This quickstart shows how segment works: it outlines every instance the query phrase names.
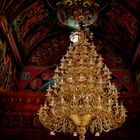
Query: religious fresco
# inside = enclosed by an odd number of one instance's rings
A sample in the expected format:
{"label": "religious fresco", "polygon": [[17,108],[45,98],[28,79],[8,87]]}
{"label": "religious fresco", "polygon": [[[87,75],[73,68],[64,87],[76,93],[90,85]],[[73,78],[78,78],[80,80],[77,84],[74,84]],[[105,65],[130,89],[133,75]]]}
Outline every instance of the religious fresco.
{"label": "religious fresco", "polygon": [[[27,65],[31,65],[35,66],[35,65],[39,66],[43,66],[47,67],[53,65],[54,64],[61,59],[63,54],[65,54],[70,42],[69,39],[69,32],[68,34],[64,33],[57,33],[53,35],[41,44],[41,46],[37,47],[32,53],[29,58],[29,60],[27,63]],[[124,56],[123,56],[124,54],[111,42],[107,39],[106,38],[102,38],[102,36],[97,36],[95,33],[94,38],[94,42],[97,50],[99,54],[101,54],[104,59],[104,63],[110,68],[122,68],[126,67],[127,63]],[[50,63],[51,65],[49,65]]]}
{"label": "religious fresco", "polygon": [[107,39],[103,38],[99,36],[95,36],[94,42],[98,53],[102,55],[103,59],[103,62],[110,68],[125,68],[127,64],[127,60],[126,62],[125,58],[121,52],[117,47],[118,46],[114,46],[116,45],[114,44]]}
{"label": "religious fresco", "polygon": [[40,44],[39,45],[36,49],[33,50],[29,56],[30,56],[27,62],[27,65],[39,66],[43,66],[48,67],[54,65],[52,64],[56,64],[65,53],[68,47],[70,42],[69,39],[69,32],[57,32],[59,33],[55,33],[49,37]]}
{"label": "religious fresco", "polygon": [[[138,29],[138,22],[136,18],[131,14],[122,6],[116,2],[114,1],[112,1],[109,6],[105,9],[105,13],[104,11],[99,14],[99,18],[97,19],[100,21],[97,21],[100,26],[101,29],[100,30],[104,31],[102,34],[111,41],[119,47],[121,51],[125,53],[125,56],[128,62],[132,59],[132,50],[136,48],[133,48],[133,44],[135,41],[137,35]],[[126,50],[128,51],[123,51]]]}
{"label": "religious fresco", "polygon": [[11,48],[7,39],[4,33],[2,28],[0,28],[0,89],[1,91],[5,90],[9,90],[13,91],[17,89],[17,71],[16,62],[13,55]]}
{"label": "religious fresco", "polygon": [[[19,82],[19,90],[34,92],[41,92],[46,90],[46,87],[48,87],[48,85],[52,85],[54,84],[52,80],[53,75],[54,77],[54,71],[53,73],[55,66],[53,66],[48,69],[42,68],[28,67],[22,71],[22,72],[19,79],[20,79]],[[31,75],[30,76],[30,78],[24,79],[26,78],[22,79],[23,78],[25,74]]]}
{"label": "religious fresco", "polygon": [[124,93],[124,96],[127,92],[129,95],[136,95],[137,93],[136,84],[135,86],[134,78],[130,72],[128,71],[130,70],[125,69],[121,68],[123,69],[111,69],[112,74],[112,78],[111,81],[116,85],[119,92],[123,95]]}
{"label": "religious fresco", "polygon": [[36,1],[36,2],[30,5],[21,12],[16,18],[13,22],[12,24],[12,28],[15,35],[15,37],[17,44],[19,47],[21,53],[25,53],[25,54],[29,52],[32,48],[36,44],[46,36],[49,30],[48,27],[48,25],[44,23],[47,19],[48,14],[48,10],[44,8],[44,4],[38,1]]}

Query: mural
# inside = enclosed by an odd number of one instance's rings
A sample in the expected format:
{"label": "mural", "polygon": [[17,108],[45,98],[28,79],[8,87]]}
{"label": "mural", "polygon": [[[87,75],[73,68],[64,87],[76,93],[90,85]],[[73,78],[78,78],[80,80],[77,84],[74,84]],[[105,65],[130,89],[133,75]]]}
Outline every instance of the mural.
{"label": "mural", "polygon": [[[53,70],[54,71],[55,66],[53,66],[50,68],[45,70],[45,67],[44,69],[38,68],[35,70],[34,69],[36,68],[30,67],[29,69],[29,67],[25,69],[24,70],[21,75],[20,77],[19,84],[19,90],[29,91],[34,92],[38,92],[42,91],[41,92],[46,90],[46,87],[50,86],[48,85],[53,85],[54,81],[53,83],[52,78],[54,74]],[[29,79],[21,79],[22,77],[25,73],[27,73],[31,76],[30,77]]]}
{"label": "mural", "polygon": [[137,94],[136,87],[134,80],[134,78],[130,72],[126,69],[122,68],[118,69],[111,69],[112,75],[112,79],[111,81],[116,85],[118,90],[120,93],[125,95],[126,94],[127,96],[127,92],[129,95],[135,95]]}
{"label": "mural", "polygon": [[16,90],[17,88],[17,70],[15,61],[14,57],[12,53],[12,51],[5,35],[4,34],[2,29],[0,29],[1,32],[0,37],[0,90]]}
{"label": "mural", "polygon": [[57,61],[59,61],[62,56],[63,55],[64,55],[68,47],[70,42],[69,39],[69,31],[67,32],[61,32],[55,33],[51,36],[49,37],[40,44],[39,45],[35,50],[33,50],[27,63],[28,65],[32,65],[43,66],[48,67],[53,65],[57,63]]}
{"label": "mural", "polygon": [[104,60],[103,60],[106,65],[110,68],[122,68],[126,67],[127,62],[126,62],[125,58],[121,52],[117,47],[117,46],[108,40],[108,39],[100,37],[101,36],[95,36],[94,42],[98,53],[101,54]]}
{"label": "mural", "polygon": [[[124,55],[129,63],[130,59],[131,61],[132,50],[135,48],[131,48],[134,46],[129,44],[133,44],[136,38],[138,27],[138,22],[136,18],[131,14],[122,6],[116,2],[114,1],[112,1],[110,5],[107,7],[105,13],[104,11],[100,13],[98,20],[99,18],[99,27],[102,29],[99,29],[103,32],[102,34],[111,41],[118,46],[119,49],[123,52],[124,52]],[[126,50],[128,51],[123,51]]]}
{"label": "mural", "polygon": [[17,17],[13,22],[12,27],[13,31],[15,35],[15,37],[17,41],[18,46],[20,47],[19,49],[21,52],[21,54],[23,50],[25,54],[34,46],[34,44],[39,42],[42,38],[46,37],[46,36],[48,32],[48,25],[46,25],[44,24],[41,28],[40,25],[45,22],[46,18],[48,15],[48,10],[44,8],[44,4],[42,2],[36,1],[37,2],[33,3],[23,10]]}

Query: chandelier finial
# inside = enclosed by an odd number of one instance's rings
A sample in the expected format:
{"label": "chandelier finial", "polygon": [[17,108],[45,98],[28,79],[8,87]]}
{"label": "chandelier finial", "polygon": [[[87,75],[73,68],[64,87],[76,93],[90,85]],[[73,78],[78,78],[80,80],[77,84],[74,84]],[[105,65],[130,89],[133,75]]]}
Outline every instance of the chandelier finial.
{"label": "chandelier finial", "polygon": [[97,10],[99,6],[99,4],[98,4],[92,0],[64,0],[62,1],[57,3],[57,16],[59,20],[63,25],[72,26],[75,28],[80,28],[84,26],[87,26],[91,24],[95,24],[93,23],[97,20],[98,14],[98,10]]}

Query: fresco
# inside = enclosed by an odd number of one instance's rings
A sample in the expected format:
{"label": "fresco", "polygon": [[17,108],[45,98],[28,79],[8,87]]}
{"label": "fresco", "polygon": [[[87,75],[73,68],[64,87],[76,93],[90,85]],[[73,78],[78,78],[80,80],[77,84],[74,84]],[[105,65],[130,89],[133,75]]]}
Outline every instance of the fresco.
{"label": "fresco", "polygon": [[112,73],[112,82],[116,84],[114,85],[116,85],[118,90],[120,93],[125,95],[127,93],[130,95],[136,95],[137,93],[136,86],[134,80],[135,82],[133,75],[128,71],[130,70],[125,69],[121,68],[123,69],[111,69]]}
{"label": "fresco", "polygon": [[[135,41],[138,29],[138,22],[136,18],[131,14],[122,6],[116,2],[114,1],[112,1],[110,5],[103,11],[99,14],[99,16],[98,20],[100,29],[103,33],[102,34],[111,41],[119,47],[121,51],[125,53],[125,56],[128,62],[130,61],[132,56],[133,44]],[[123,51],[126,50],[128,51]]]}
{"label": "fresco", "polygon": [[95,45],[98,53],[101,54],[104,60],[102,61],[110,68],[122,68],[126,67],[127,63],[127,60],[126,62],[125,58],[122,53],[117,47],[118,46],[114,46],[116,45],[114,44],[107,39],[103,38],[100,36],[96,36],[94,40]]}
{"label": "fresco", "polygon": [[[44,4],[42,2],[36,1],[36,2],[30,5],[21,12],[13,22],[12,24],[12,28],[18,45],[19,47],[20,52],[22,53],[22,51],[26,54],[34,45],[35,44],[39,42],[42,38],[46,37],[47,34],[49,29],[48,30],[47,24],[45,25],[45,22],[48,15],[48,10],[44,8]],[[40,26],[43,22],[44,25]]]}
{"label": "fresco", "polygon": [[52,66],[52,65],[57,63],[57,61],[59,61],[62,56],[63,55],[64,55],[68,47],[70,42],[69,39],[69,32],[57,32],[59,33],[55,33],[49,37],[43,42],[37,46],[37,48],[33,50],[29,56],[30,56],[28,60],[27,65],[39,66],[43,66],[47,67]]}
{"label": "fresco", "polygon": [[[43,42],[34,50],[32,52],[29,56],[30,56],[28,61],[27,64],[27,65],[38,66],[43,66],[48,67],[54,64],[59,63],[59,61],[62,57],[63,54],[65,54],[70,42],[69,39],[69,33],[63,32],[59,33],[54,34]],[[107,39],[106,38],[102,38],[102,36],[97,36],[95,33],[94,41],[97,50],[99,54],[102,54],[102,56],[104,59],[104,63],[105,63],[111,68],[117,68],[122,67],[123,69],[126,65],[125,57],[123,56],[124,54],[111,42]]]}
{"label": "fresco", "polygon": [[4,34],[2,29],[0,27],[0,90],[16,90],[17,88],[17,70],[15,60],[11,49],[8,41],[5,35]]}
{"label": "fresco", "polygon": [[[52,85],[55,83],[52,80],[53,75],[54,77],[54,71],[53,73],[55,66],[53,66],[48,69],[37,67],[39,68],[32,67],[28,67],[23,70],[25,71],[22,71],[22,72],[19,79],[20,79],[19,82],[19,90],[23,90],[29,92],[27,91],[36,92],[41,92],[46,90],[46,87],[50,86],[48,85]],[[25,74],[29,74],[30,76],[30,78],[24,79],[26,78],[22,79]]]}

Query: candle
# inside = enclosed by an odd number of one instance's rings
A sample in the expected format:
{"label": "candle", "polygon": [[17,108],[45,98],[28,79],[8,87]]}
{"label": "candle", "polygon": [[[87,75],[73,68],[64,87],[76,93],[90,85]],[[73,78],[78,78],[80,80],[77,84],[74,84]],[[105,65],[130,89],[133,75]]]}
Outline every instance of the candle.
{"label": "candle", "polygon": [[47,99],[44,104],[44,107],[47,107]]}
{"label": "candle", "polygon": [[121,115],[124,115],[124,107],[122,101],[121,104]]}
{"label": "candle", "polygon": [[61,98],[61,102],[63,105],[64,101],[64,98],[62,96]]}

